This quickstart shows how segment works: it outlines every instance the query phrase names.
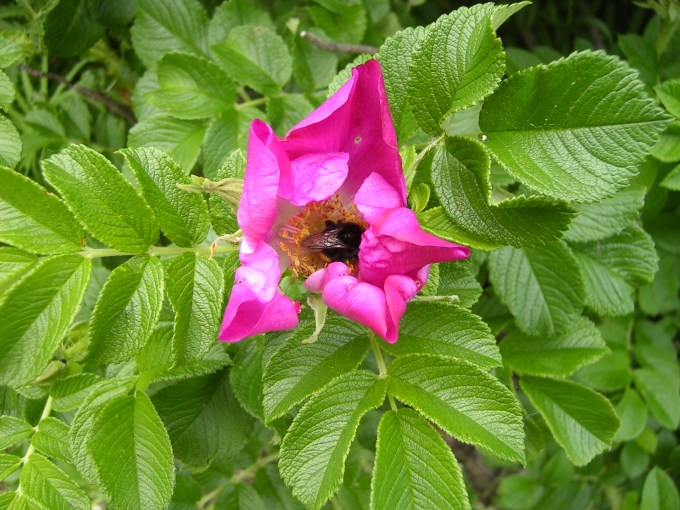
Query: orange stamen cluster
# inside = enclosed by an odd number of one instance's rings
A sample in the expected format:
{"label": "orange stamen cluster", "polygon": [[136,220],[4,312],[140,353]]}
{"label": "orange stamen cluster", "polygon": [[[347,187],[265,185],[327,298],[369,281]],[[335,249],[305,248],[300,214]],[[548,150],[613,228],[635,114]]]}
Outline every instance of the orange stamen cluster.
{"label": "orange stamen cluster", "polygon": [[[367,224],[353,203],[344,205],[337,194],[327,200],[309,203],[295,215],[288,219],[286,223],[278,232],[280,249],[289,256],[289,267],[295,277],[308,276],[327,265],[328,261],[322,252],[309,249],[302,246],[302,242],[311,235],[322,232],[326,230],[326,221],[349,223],[354,223],[366,230]],[[348,267],[352,275],[356,273],[356,262],[348,262]]]}

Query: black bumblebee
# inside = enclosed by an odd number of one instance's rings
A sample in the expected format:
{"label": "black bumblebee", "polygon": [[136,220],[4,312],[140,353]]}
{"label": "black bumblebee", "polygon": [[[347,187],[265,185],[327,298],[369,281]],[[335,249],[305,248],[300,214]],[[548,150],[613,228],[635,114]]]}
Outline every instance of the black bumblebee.
{"label": "black bumblebee", "polygon": [[329,262],[355,262],[358,258],[359,248],[363,231],[362,227],[355,223],[338,221],[338,222],[327,220],[325,230],[309,236],[302,241],[301,245],[311,250],[321,252],[322,256]]}

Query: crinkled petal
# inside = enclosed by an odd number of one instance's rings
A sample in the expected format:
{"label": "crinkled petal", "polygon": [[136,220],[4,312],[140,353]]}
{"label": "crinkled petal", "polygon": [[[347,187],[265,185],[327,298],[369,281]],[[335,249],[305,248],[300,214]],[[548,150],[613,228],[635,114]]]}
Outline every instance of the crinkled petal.
{"label": "crinkled petal", "polygon": [[353,276],[345,275],[330,279],[325,284],[322,295],[323,302],[330,308],[338,313],[370,328],[382,337],[386,339],[388,328],[387,323],[388,311],[384,293],[382,289],[368,283],[361,283]]}
{"label": "crinkled petal", "polygon": [[348,274],[346,264],[338,263],[332,263],[328,267],[317,272],[308,279],[305,285],[314,292],[322,292],[322,299],[327,306],[338,313],[364,325],[370,328],[389,343],[395,343],[398,338],[398,328],[399,322],[406,309],[406,303],[416,295],[420,288],[411,277],[404,275],[393,275],[388,277],[383,288],[364,282],[360,282],[354,277]]}
{"label": "crinkled petal", "polygon": [[280,270],[276,251],[264,242],[259,242],[252,253],[241,253],[242,266],[236,270],[235,281],[225,313],[218,338],[223,341],[234,342],[250,336],[269,331],[276,331],[293,328],[298,322],[299,303],[292,301],[279,290]]}
{"label": "crinkled petal", "polygon": [[292,160],[309,153],[320,153],[343,152],[349,154],[349,173],[341,189],[343,196],[352,197],[371,173],[377,172],[400,194],[405,204],[406,192],[400,157],[398,152],[396,136],[389,108],[380,66],[376,60],[371,60],[354,68],[350,80],[314,112],[294,127],[282,141],[287,155]]}
{"label": "crinkled petal", "polygon": [[278,197],[287,199],[296,206],[303,206],[313,201],[323,201],[335,194],[347,177],[349,154],[334,152],[332,153],[312,153],[301,156],[290,162],[290,173],[282,177],[278,193]]}
{"label": "crinkled petal", "polygon": [[387,330],[384,339],[389,343],[395,343],[398,338],[398,329],[399,323],[406,310],[406,304],[416,295],[420,288],[416,283],[413,278],[405,275],[392,275],[386,278],[384,288],[387,306],[388,315],[387,320]]}
{"label": "crinkled petal", "polygon": [[277,216],[277,197],[281,170],[281,166],[287,167],[287,159],[281,150],[280,145],[271,127],[257,118],[251,125],[248,144],[248,153],[243,192],[237,213],[238,224],[244,235],[245,251],[253,251],[259,241],[266,238],[270,233]]}
{"label": "crinkled petal", "polygon": [[397,209],[405,206],[400,193],[379,174],[375,172],[370,174],[360,187],[354,199],[355,204],[366,221],[373,223],[387,211],[393,209]]}
{"label": "crinkled petal", "polygon": [[326,267],[318,270],[308,277],[304,284],[304,285],[309,291],[317,293],[322,293],[325,286],[329,281],[340,276],[347,276],[350,272],[347,266],[341,262],[333,262]]}
{"label": "crinkled petal", "polygon": [[413,275],[427,264],[463,259],[469,257],[469,248],[446,241],[423,231],[418,222],[414,212],[406,208],[401,208],[388,211],[375,221],[363,235],[360,247],[359,262],[361,280],[381,286],[387,277],[394,274]]}

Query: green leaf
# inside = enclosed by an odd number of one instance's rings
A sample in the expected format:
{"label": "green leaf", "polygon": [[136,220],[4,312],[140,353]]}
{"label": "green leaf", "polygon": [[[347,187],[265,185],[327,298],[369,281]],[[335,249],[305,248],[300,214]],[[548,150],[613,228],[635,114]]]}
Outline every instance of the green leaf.
{"label": "green leaf", "polygon": [[212,375],[190,379],[163,389],[154,396],[153,401],[167,429],[172,444],[175,457],[188,464],[205,465],[214,459],[232,456],[238,453],[248,440],[251,433],[253,420],[238,404],[229,385],[227,370]]}
{"label": "green leaf", "polygon": [[307,343],[302,342],[311,336],[315,328],[314,322],[301,323],[279,349],[265,364],[263,379],[263,389],[264,393],[263,406],[266,423],[286,413],[289,409],[339,375],[354,370],[365,357],[369,347],[369,339],[365,329],[358,324],[336,315],[329,314],[323,329],[315,342]]}
{"label": "green leaf", "polygon": [[58,412],[63,412],[75,409],[79,406],[90,392],[93,385],[100,381],[101,377],[95,374],[89,373],[81,373],[69,376],[59,381],[50,387],[50,395],[53,399],[52,404],[52,408]]}
{"label": "green leaf", "polygon": [[15,88],[13,84],[9,78],[4,72],[0,71],[0,108],[6,110],[11,104],[14,100],[15,94]]}
{"label": "green leaf", "polygon": [[129,132],[128,145],[132,147],[155,147],[166,153],[179,164],[185,174],[189,173],[195,164],[201,149],[201,144],[207,128],[205,121],[177,119],[167,114],[161,113],[145,119],[134,126]]}
{"label": "green leaf", "polygon": [[577,466],[585,465],[595,456],[608,448],[619,425],[619,421],[610,402],[603,396],[584,386],[568,381],[523,376],[520,380],[521,388],[545,420],[556,441],[565,451],[570,460]]}
{"label": "green leaf", "polygon": [[489,277],[499,297],[514,315],[517,324],[526,334],[555,336],[562,333],[572,324],[575,315],[580,314],[584,301],[583,283],[576,260],[568,246],[561,242],[540,247],[520,249],[509,247],[491,253],[489,257]]}
{"label": "green leaf", "polygon": [[469,509],[470,505],[463,480],[461,470],[450,448],[436,431],[416,412],[406,407],[384,414],[379,424],[374,473],[372,481],[371,500],[371,508],[418,509]]}
{"label": "green leaf", "polygon": [[264,422],[263,399],[263,351],[259,342],[255,341],[249,341],[237,355],[234,362],[234,366],[230,371],[230,383],[235,396],[239,403],[248,413]]}
{"label": "green leaf", "polygon": [[640,435],[646,426],[647,418],[647,410],[644,403],[636,391],[632,388],[628,388],[623,397],[616,406],[615,410],[621,422],[621,426],[617,431],[614,437],[614,442],[621,442],[630,441]]}
{"label": "green leaf", "polygon": [[332,4],[326,1],[322,7],[312,6],[307,9],[312,18],[314,25],[320,28],[325,33],[327,38],[333,41],[357,44],[361,42],[366,31],[367,25],[367,15],[366,10],[361,2],[351,1]]}
{"label": "green leaf", "polygon": [[160,89],[147,94],[146,97],[153,106],[175,117],[185,119],[200,119],[215,116],[233,105],[235,98],[234,84],[218,66],[209,61],[194,55],[183,53],[168,53],[157,63],[157,75]]}
{"label": "green leaf", "polygon": [[0,165],[6,166],[12,168],[17,164],[21,157],[22,145],[22,141],[16,128],[12,122],[4,116],[0,114]]}
{"label": "green leaf", "polygon": [[498,84],[504,73],[504,55],[500,41],[495,35],[490,19],[493,4],[483,4],[468,8],[460,8],[447,15],[441,17],[430,27],[415,51],[410,67],[407,88],[410,107],[420,127],[433,136],[442,132],[441,123],[446,116],[473,105],[491,93]]}
{"label": "green leaf", "polygon": [[516,3],[503,5],[496,5],[493,7],[493,11],[491,15],[491,22],[495,31],[513,15],[525,7],[532,3],[529,1],[521,1]]}
{"label": "green leaf", "polygon": [[160,323],[153,332],[146,346],[136,357],[137,368],[140,373],[138,387],[145,387],[152,383],[164,381],[171,382],[210,374],[229,364],[231,360],[222,345],[215,343],[205,355],[200,359],[187,363],[176,365],[172,355],[173,323]]}
{"label": "green leaf", "polygon": [[417,410],[449,434],[462,442],[480,445],[501,458],[516,462],[524,462],[524,429],[520,406],[513,394],[495,378],[469,362],[449,357],[418,354],[397,357],[388,367],[388,381],[390,393],[396,398]]}
{"label": "green leaf", "polygon": [[10,40],[0,36],[0,70],[11,66],[19,60],[22,56],[22,47]]}
{"label": "green leaf", "polygon": [[490,169],[490,160],[481,144],[473,140],[461,138],[450,138],[444,146],[437,147],[432,164],[432,177],[436,192],[447,215],[443,215],[441,209],[435,208],[420,214],[424,228],[432,233],[481,249],[488,250],[508,245],[517,246],[541,246],[560,238],[573,216],[573,211],[564,204],[555,203],[539,196],[517,196],[492,205],[490,201],[491,189],[489,181]]}
{"label": "green leaf", "polygon": [[640,510],[676,510],[680,509],[680,496],[676,485],[671,477],[659,467],[655,466],[646,477],[642,491],[642,495],[640,505]]}
{"label": "green leaf", "polygon": [[441,303],[413,302],[408,305],[407,310],[400,324],[399,339],[397,343],[381,345],[383,349],[397,357],[409,354],[428,354],[454,357],[471,362],[484,369],[488,369],[500,366],[502,362],[496,341],[486,323],[466,309],[458,306]]}
{"label": "green leaf", "polygon": [[283,482],[276,466],[269,465],[262,469],[258,470],[252,485],[262,499],[266,508],[280,508],[288,510],[301,510],[305,507],[291,495],[290,491]]}
{"label": "green leaf", "polygon": [[475,275],[476,270],[469,261],[456,261],[448,263],[442,263],[438,265],[440,281],[435,294],[442,296],[457,296],[460,301],[460,306],[468,308],[475,304],[479,299],[482,293],[482,288]]}
{"label": "green leaf", "polygon": [[3,450],[30,436],[33,432],[33,428],[29,423],[22,419],[14,416],[6,415],[0,415],[0,450]]}
{"label": "green leaf", "polygon": [[21,491],[30,502],[51,510],[87,510],[91,508],[90,501],[85,492],[65,472],[37,453],[32,453],[22,470],[20,478]]}
{"label": "green leaf", "polygon": [[158,258],[150,257],[144,255],[132,258],[115,269],[105,284],[94,311],[90,327],[90,343],[88,351],[88,360],[100,364],[124,362],[131,358],[145,346],[160,316],[163,302],[164,281],[162,264]]}
{"label": "green leaf", "polygon": [[134,395],[123,395],[110,400],[95,417],[87,445],[101,480],[100,486],[107,498],[112,509],[165,509],[170,502],[174,485],[174,470],[172,449],[168,435],[159,416],[146,393],[138,392]]}
{"label": "green leaf", "polygon": [[644,283],[651,282],[658,267],[658,259],[652,238],[640,226],[632,225],[615,235],[603,240],[586,244],[576,244],[571,247],[581,269],[585,290],[585,303],[587,307],[602,316],[624,315],[633,311],[632,291]]}
{"label": "green leaf", "polygon": [[265,26],[240,26],[232,29],[226,40],[217,45],[213,46],[212,50],[225,71],[236,81],[252,88],[258,92],[267,95],[274,95],[289,81],[292,71],[292,59],[285,42],[273,29]]}
{"label": "green leaf", "polygon": [[663,162],[676,162],[680,160],[680,122],[676,121],[665,128],[658,142],[651,150],[651,154],[657,159]]}
{"label": "green leaf", "polygon": [[59,419],[52,417],[46,417],[39,422],[38,430],[31,439],[31,444],[39,451],[49,457],[69,463],[72,463],[69,440],[69,426]]}
{"label": "green leaf", "polygon": [[130,183],[126,181],[115,166],[102,155],[83,145],[71,145],[67,149],[43,162],[43,172],[48,182],[58,190],[75,216],[95,238],[121,251],[136,253],[143,252],[158,239],[158,227],[152,210],[144,201]]}
{"label": "green leaf", "polygon": [[114,377],[102,381],[93,387],[74,416],[69,433],[69,441],[74,465],[82,476],[92,484],[99,485],[99,476],[91,454],[88,447],[93,430],[94,419],[108,402],[117,397],[125,395],[134,387],[135,379]]}
{"label": "green leaf", "polygon": [[234,28],[245,25],[255,26],[259,25],[264,26],[274,26],[268,12],[260,9],[249,0],[231,0],[217,6],[210,21],[208,35],[208,39],[210,46],[218,43],[226,39],[230,31]]}
{"label": "green leaf", "polygon": [[221,493],[215,504],[216,508],[252,510],[267,510],[259,494],[248,484],[233,484]]}
{"label": "green leaf", "polygon": [[345,459],[361,418],[366,412],[379,406],[385,398],[386,387],[385,380],[379,378],[373,373],[365,371],[355,371],[338,376],[311,397],[307,403],[300,409],[282,443],[279,464],[280,473],[287,485],[292,489],[293,495],[310,508],[318,509],[336,492],[342,480]]}
{"label": "green leaf", "polygon": [[[295,35],[293,50],[293,72],[295,80],[302,90],[309,93],[326,87],[332,80],[336,74],[338,66],[338,57],[335,53],[322,50],[303,38],[298,34]],[[307,31],[323,38],[324,34],[317,29],[310,27]]]}
{"label": "green leaf", "polygon": [[37,377],[53,356],[74,318],[87,287],[91,269],[90,261],[77,255],[62,255],[43,259],[36,263],[25,278],[9,290],[4,301],[0,305],[0,317],[4,317],[0,324],[0,384],[15,387],[22,386]]}
{"label": "green leaf", "polygon": [[570,225],[569,230],[565,232],[564,239],[570,242],[587,242],[599,240],[609,237],[619,232],[632,223],[638,218],[640,210],[644,204],[645,188],[639,185],[632,185],[601,201],[588,204],[571,204],[579,214]]}
{"label": "green leaf", "polygon": [[655,87],[655,90],[659,99],[668,112],[677,118],[680,118],[680,79],[674,79],[665,81]]}
{"label": "green leaf", "polygon": [[173,259],[167,267],[168,297],[175,312],[174,332],[172,342],[173,357],[176,364],[183,364],[202,359],[214,343],[218,333],[222,311],[222,302],[224,278],[221,268],[217,262],[205,256],[186,253]]}
{"label": "green leaf", "polygon": [[207,41],[208,17],[202,5],[197,0],[136,0],[136,10],[135,23],[131,30],[132,43],[136,53],[147,68],[151,68],[166,54],[173,51],[181,51],[202,56],[208,56]]}
{"label": "green leaf", "polygon": [[207,205],[200,194],[185,192],[177,187],[178,183],[189,184],[190,180],[175,161],[166,154],[156,148],[125,149],[121,151],[125,157],[128,164],[135,174],[143,195],[147,202],[153,209],[161,229],[172,242],[180,246],[192,246],[199,243],[205,239],[209,228],[209,219]]}
{"label": "green leaf", "polygon": [[608,392],[612,392],[625,389],[630,384],[631,378],[630,368],[631,362],[631,358],[629,354],[625,349],[619,348],[614,348],[611,352],[603,356],[596,362],[585,366],[579,370],[575,377],[577,381],[585,384],[599,391]]}
{"label": "green leaf", "polygon": [[50,54],[55,56],[68,57],[76,56],[88,49],[105,34],[105,26],[97,21],[93,7],[94,3],[88,0],[60,0],[48,14],[44,23],[44,41]]}
{"label": "green leaf", "polygon": [[653,85],[658,82],[659,68],[659,59],[654,44],[645,37],[635,34],[625,34],[618,37],[618,44],[623,54],[632,67],[634,67],[639,72],[640,78],[646,84]]}
{"label": "green leaf", "polygon": [[[21,457],[15,455],[4,453],[0,453],[0,481],[4,480],[10,475],[16,471],[21,465],[22,461]],[[2,505],[0,501],[0,508],[5,509]]]}
{"label": "green leaf", "polygon": [[503,339],[500,345],[500,349],[505,365],[517,373],[522,374],[549,377],[568,377],[574,373],[580,368],[597,360],[609,351],[599,332],[593,323],[584,317],[578,317],[562,334],[546,338],[527,335],[518,330],[510,331]]}
{"label": "green leaf", "polygon": [[97,20],[109,28],[114,28],[129,24],[133,20],[135,7],[135,0],[120,0],[113,4],[107,0],[94,0],[94,5],[93,9]]}
{"label": "green leaf", "polygon": [[666,188],[676,191],[680,191],[680,164],[674,167],[666,176],[661,182],[660,185]]}
{"label": "green leaf", "polygon": [[415,51],[423,40],[427,29],[420,27],[409,27],[386,39],[380,48],[377,58],[381,64],[390,110],[395,127],[399,128],[403,117],[408,111],[409,96],[408,91],[408,82],[409,68],[413,60]]}
{"label": "green leaf", "polygon": [[8,243],[33,253],[46,254],[68,253],[82,249],[81,240],[84,236],[82,230],[69,211],[60,200],[35,182],[12,170],[0,167],[0,241]]}
{"label": "green leaf", "polygon": [[637,477],[643,473],[647,469],[650,459],[650,455],[645,451],[635,442],[629,442],[625,444],[621,450],[620,459],[621,467],[627,476],[632,479]]}
{"label": "green leaf", "polygon": [[657,141],[659,133],[668,122],[664,114],[645,93],[636,73],[616,57],[599,52],[581,52],[544,66],[539,66],[515,73],[485,100],[480,117],[480,128],[487,135],[486,146],[500,163],[516,178],[529,187],[556,198],[570,201],[591,202],[611,195],[617,190],[623,188],[638,171],[637,166]]}
{"label": "green leaf", "polygon": [[499,507],[518,510],[531,508],[536,506],[539,502],[545,491],[545,487],[537,480],[529,475],[516,474],[503,477],[498,486],[496,503]]}
{"label": "green leaf", "polygon": [[8,118],[3,115],[0,115],[0,164],[12,168],[18,163],[21,156],[21,150],[22,144],[17,129]]}
{"label": "green leaf", "polygon": [[266,120],[266,115],[262,111],[255,108],[246,107],[238,110],[231,109],[226,111],[212,122],[205,133],[202,147],[204,162],[204,175],[210,179],[214,179],[221,175],[220,171],[227,163],[228,158],[232,156],[234,150],[239,149],[245,151],[247,147],[247,142],[250,125],[255,118]]}
{"label": "green leaf", "polygon": [[662,373],[652,369],[646,368],[642,368],[633,370],[633,378],[636,388],[642,395],[653,418],[657,420],[661,425],[670,430],[675,430],[680,423],[680,383],[676,380],[671,380]]}

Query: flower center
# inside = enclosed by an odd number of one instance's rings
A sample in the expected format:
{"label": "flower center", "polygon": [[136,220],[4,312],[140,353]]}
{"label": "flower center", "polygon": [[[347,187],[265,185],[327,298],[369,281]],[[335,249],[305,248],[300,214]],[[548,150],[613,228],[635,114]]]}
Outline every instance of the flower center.
{"label": "flower center", "polygon": [[337,194],[327,200],[309,203],[295,215],[288,219],[284,226],[278,232],[280,249],[287,254],[291,271],[295,277],[308,276],[332,262],[337,261],[345,262],[352,274],[356,274],[359,247],[361,235],[367,228],[367,224],[353,203],[347,204],[343,203]]}

